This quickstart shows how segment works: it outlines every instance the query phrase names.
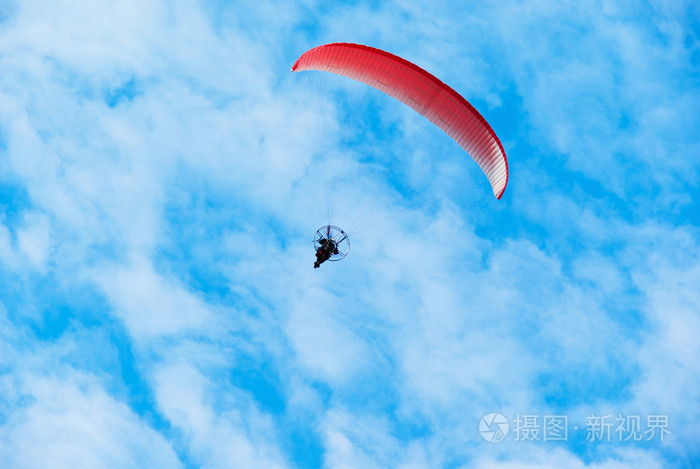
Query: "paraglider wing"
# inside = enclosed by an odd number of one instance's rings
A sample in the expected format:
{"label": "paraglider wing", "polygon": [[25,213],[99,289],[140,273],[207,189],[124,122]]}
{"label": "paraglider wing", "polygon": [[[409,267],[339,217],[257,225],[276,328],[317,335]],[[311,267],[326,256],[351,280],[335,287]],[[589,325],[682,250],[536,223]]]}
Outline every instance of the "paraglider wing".
{"label": "paraglider wing", "polygon": [[329,72],[348,77],[373,87],[395,98],[414,109],[440,128],[466,150],[479,165],[488,178],[495,196],[500,199],[505,189],[508,179],[508,165],[504,149],[495,133],[487,122],[469,102],[447,85],[428,72],[407,60],[376,48],[350,43],[334,43],[320,46],[305,52],[292,67],[292,71],[316,70]]}

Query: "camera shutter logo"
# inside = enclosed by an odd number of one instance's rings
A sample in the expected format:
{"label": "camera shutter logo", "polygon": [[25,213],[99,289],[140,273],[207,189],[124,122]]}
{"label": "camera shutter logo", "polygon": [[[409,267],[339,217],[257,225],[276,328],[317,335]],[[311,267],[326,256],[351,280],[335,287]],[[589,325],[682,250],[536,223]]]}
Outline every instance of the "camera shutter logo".
{"label": "camera shutter logo", "polygon": [[507,419],[502,415],[498,413],[489,413],[482,418],[479,424],[479,430],[482,437],[489,442],[500,442],[506,437],[509,431],[509,425]]}

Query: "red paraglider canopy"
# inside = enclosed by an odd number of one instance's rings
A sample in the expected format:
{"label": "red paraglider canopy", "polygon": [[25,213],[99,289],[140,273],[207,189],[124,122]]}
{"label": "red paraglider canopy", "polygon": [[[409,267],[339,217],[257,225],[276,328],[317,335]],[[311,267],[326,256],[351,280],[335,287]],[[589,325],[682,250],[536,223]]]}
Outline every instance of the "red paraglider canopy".
{"label": "red paraglider canopy", "polygon": [[472,156],[482,169],[488,178],[496,197],[500,199],[505,189],[508,179],[508,165],[504,149],[494,131],[477,110],[465,99],[450,87],[425,70],[402,58],[382,50],[358,44],[344,43],[334,43],[320,46],[305,52],[292,67],[292,71],[318,70],[330,72],[357,80],[375,88],[397,99],[414,109],[444,131]]}

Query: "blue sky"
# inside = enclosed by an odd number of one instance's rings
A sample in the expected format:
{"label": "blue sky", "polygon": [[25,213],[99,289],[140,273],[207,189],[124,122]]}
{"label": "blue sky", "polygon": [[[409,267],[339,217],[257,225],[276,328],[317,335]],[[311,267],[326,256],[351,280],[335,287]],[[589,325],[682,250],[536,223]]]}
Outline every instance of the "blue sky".
{"label": "blue sky", "polygon": [[[625,468],[698,467],[700,458],[696,424],[700,419],[700,211],[697,198],[700,167],[700,10],[690,1],[319,2],[119,0],[86,2],[33,0],[0,2],[0,465],[4,467],[477,468]],[[289,67],[307,49],[327,42],[355,42],[385,49],[428,69],[465,96],[489,120],[509,155],[510,183],[498,202],[479,168],[452,141],[407,107],[330,74],[292,73]],[[335,201],[332,222],[349,230],[353,247],[346,260],[313,269],[312,235],[328,221],[327,184]],[[490,442],[480,432],[480,419],[493,411],[506,417],[510,431],[501,442]],[[567,439],[545,442],[545,417],[566,417]],[[640,442],[617,424],[640,418]],[[610,435],[596,438],[594,423],[607,415]],[[522,416],[529,416],[539,440],[526,441]],[[660,416],[668,433],[645,433]]]}

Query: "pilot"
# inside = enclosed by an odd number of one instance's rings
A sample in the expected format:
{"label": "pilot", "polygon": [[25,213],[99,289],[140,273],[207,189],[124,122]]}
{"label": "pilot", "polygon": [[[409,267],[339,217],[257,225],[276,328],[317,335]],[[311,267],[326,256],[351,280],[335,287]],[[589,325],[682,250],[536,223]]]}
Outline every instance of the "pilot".
{"label": "pilot", "polygon": [[336,242],[332,239],[321,238],[318,242],[320,247],[316,251],[316,260],[314,264],[314,269],[319,268],[321,264],[329,259],[332,255],[336,255],[339,253],[338,248]]}

